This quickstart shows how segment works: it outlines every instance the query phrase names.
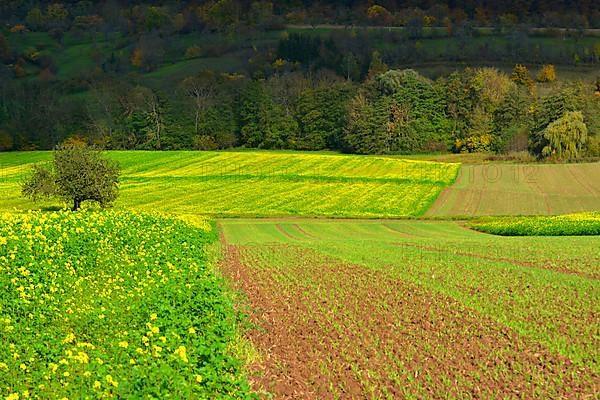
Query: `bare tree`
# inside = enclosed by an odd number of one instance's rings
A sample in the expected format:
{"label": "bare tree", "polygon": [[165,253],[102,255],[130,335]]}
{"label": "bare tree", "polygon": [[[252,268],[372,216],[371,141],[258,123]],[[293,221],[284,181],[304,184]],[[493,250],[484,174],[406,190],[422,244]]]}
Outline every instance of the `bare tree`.
{"label": "bare tree", "polygon": [[162,132],[164,125],[163,102],[157,93],[150,88],[141,86],[136,86],[131,92],[128,98],[127,107],[127,113],[131,115],[137,112],[143,113],[150,127],[146,132],[146,143],[150,143],[154,142],[155,148],[160,149]]}
{"label": "bare tree", "polygon": [[215,75],[212,71],[204,71],[197,75],[186,78],[181,82],[181,87],[185,94],[187,96],[193,99],[194,107],[194,121],[195,131],[198,135],[199,127],[199,121],[202,113],[212,104],[217,88],[217,81]]}

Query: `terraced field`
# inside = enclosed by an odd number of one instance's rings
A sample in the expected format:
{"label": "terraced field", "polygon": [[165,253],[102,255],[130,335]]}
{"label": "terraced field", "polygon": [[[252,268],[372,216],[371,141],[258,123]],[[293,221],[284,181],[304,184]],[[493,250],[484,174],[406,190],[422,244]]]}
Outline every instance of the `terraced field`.
{"label": "terraced field", "polygon": [[263,354],[262,361],[253,364],[251,380],[255,386],[274,393],[276,397],[343,398],[505,397],[524,398],[594,397],[600,384],[599,350],[600,254],[597,237],[537,237],[531,238],[499,237],[471,231],[454,222],[282,220],[225,220],[220,223],[227,251],[223,271],[247,296],[253,319],[261,327],[248,337]]}
{"label": "terraced field", "polygon": [[[118,161],[122,166],[121,195],[116,207],[184,213],[197,213],[228,216],[283,216],[287,215],[390,217],[423,214],[443,189],[453,181],[458,171],[458,164],[450,164],[371,157],[292,153],[240,152],[110,152],[109,157]],[[50,152],[0,154],[0,189],[3,193],[0,208],[34,209],[41,207],[21,198],[19,191],[19,181],[27,172],[33,162],[50,158]],[[42,207],[58,206],[58,203],[43,203]]]}
{"label": "terraced field", "polygon": [[454,185],[445,189],[426,215],[431,216],[513,215],[551,215],[590,211],[598,211],[600,207],[600,163],[584,164],[544,165],[533,164],[529,165],[493,164],[463,166]]}

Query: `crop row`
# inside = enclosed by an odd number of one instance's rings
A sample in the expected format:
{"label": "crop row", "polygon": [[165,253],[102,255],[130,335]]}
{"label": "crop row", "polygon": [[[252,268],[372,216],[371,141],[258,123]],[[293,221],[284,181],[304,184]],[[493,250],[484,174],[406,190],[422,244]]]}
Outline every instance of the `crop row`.
{"label": "crop row", "polygon": [[345,263],[303,247],[291,245],[273,248],[269,245],[228,246],[228,262],[226,270],[247,294],[254,311],[253,317],[260,328],[250,337],[256,347],[266,353],[267,363],[256,366],[257,373],[251,377],[255,386],[283,397],[300,393],[306,397],[321,398],[431,398],[442,397],[471,398],[475,397],[542,398],[589,394],[593,392],[594,379],[588,370],[583,369],[544,346],[484,316],[446,295],[430,291],[383,271]]}

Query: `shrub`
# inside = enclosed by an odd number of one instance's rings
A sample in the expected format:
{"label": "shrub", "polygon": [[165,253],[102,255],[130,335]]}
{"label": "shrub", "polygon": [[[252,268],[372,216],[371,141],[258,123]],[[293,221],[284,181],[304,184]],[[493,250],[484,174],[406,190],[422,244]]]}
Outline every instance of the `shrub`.
{"label": "shrub", "polygon": [[218,145],[212,137],[208,135],[199,135],[195,137],[193,141],[193,145],[194,149],[199,150],[216,150],[218,147]]}
{"label": "shrub", "polygon": [[552,82],[556,80],[556,73],[554,65],[550,64],[546,65],[544,65],[539,72],[537,77],[537,81],[540,82]]}

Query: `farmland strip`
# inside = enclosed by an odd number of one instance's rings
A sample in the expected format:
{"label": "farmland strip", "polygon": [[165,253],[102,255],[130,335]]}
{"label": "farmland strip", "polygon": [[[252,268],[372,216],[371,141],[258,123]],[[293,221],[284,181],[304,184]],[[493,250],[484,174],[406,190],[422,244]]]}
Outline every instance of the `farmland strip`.
{"label": "farmland strip", "polygon": [[424,397],[508,397],[513,398],[582,397],[595,393],[599,383],[598,377],[588,370],[572,364],[567,358],[554,354],[540,344],[518,335],[513,331],[484,317],[447,296],[430,292],[378,271],[341,263],[304,248],[296,246],[236,246],[228,245],[223,270],[247,295],[254,312],[252,318],[261,327],[250,335],[250,339],[265,355],[263,362],[254,366],[253,382],[256,388],[265,389],[282,398],[401,398],[409,396]]}

